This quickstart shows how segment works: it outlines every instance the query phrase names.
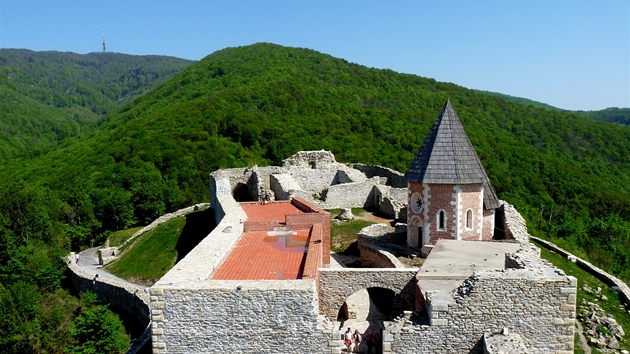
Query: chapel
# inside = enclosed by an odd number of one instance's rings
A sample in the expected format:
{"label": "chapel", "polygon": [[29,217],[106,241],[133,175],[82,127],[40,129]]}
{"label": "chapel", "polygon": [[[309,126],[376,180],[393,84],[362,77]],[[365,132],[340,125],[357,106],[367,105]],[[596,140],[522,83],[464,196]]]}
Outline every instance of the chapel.
{"label": "chapel", "polygon": [[487,175],[450,101],[448,99],[406,173],[408,199],[407,234],[407,243],[409,247],[421,248],[423,253],[427,254],[439,239],[466,240],[491,240],[494,234],[495,210],[500,204]]}

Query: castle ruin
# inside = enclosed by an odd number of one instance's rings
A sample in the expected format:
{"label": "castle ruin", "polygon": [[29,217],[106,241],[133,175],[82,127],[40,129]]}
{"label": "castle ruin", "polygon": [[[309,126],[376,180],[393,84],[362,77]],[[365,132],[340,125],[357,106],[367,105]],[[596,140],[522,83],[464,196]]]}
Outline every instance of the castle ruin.
{"label": "castle ruin", "polygon": [[[524,221],[512,206],[498,200],[451,104],[447,102],[432,130],[406,175],[380,166],[337,163],[331,153],[323,151],[300,152],[284,161],[283,166],[245,168],[214,171],[210,176],[211,203],[217,222],[216,229],[150,289],[153,353],[223,352],[266,353],[342,353],[337,319],[346,299],[359,289],[374,288],[389,290],[401,308],[395,316],[385,323],[382,333],[383,353],[496,353],[508,350],[524,353],[573,353],[577,281],[540,258],[540,250],[530,243]],[[407,231],[402,234],[410,251],[429,253],[420,269],[403,267],[388,250],[388,244],[402,235],[377,226],[366,228],[357,239],[361,255],[370,258],[372,268],[332,267],[330,256],[330,217],[324,208],[359,207],[371,208],[408,223]],[[503,240],[493,240],[495,223],[501,223]]]}

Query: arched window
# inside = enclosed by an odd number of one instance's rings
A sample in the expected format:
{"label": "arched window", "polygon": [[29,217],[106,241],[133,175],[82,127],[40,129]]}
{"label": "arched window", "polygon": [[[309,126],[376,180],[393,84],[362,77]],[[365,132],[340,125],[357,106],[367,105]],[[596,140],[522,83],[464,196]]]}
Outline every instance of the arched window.
{"label": "arched window", "polygon": [[472,229],[473,219],[473,213],[471,209],[468,209],[466,213],[466,228],[471,229]]}
{"label": "arched window", "polygon": [[443,231],[446,229],[446,214],[444,210],[440,210],[439,212],[438,210],[438,230]]}

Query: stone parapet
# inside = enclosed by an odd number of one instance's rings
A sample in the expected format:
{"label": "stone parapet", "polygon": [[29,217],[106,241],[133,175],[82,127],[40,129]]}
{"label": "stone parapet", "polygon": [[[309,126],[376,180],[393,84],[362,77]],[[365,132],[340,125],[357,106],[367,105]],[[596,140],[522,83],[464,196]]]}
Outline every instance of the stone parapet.
{"label": "stone parapet", "polygon": [[621,302],[624,303],[627,308],[630,308],[630,287],[620,279],[610,274],[588,262],[576,256],[575,256],[551,242],[530,235],[531,238],[540,243],[549,249],[564,256],[569,259],[573,260],[576,264],[607,284],[611,286],[617,286],[619,289],[619,294]]}
{"label": "stone parapet", "polygon": [[315,280],[309,280],[211,281],[199,282],[191,287],[172,287],[168,286],[151,288],[153,315],[153,327],[154,353],[202,353],[215,352],[288,353],[298,351],[317,353],[332,353],[334,349],[331,343],[334,324],[319,316]]}
{"label": "stone parapet", "polygon": [[[75,263],[75,254],[71,253],[67,258],[68,273],[72,288],[78,293],[90,291],[96,294],[98,302],[104,304],[110,304],[114,310],[121,311],[134,318],[142,330],[146,328],[150,325],[150,297],[148,293],[148,289],[143,287],[138,287],[128,282],[102,277],[86,272]],[[143,336],[145,342],[149,338]]]}
{"label": "stone parapet", "polygon": [[200,203],[189,207],[178,210],[172,213],[168,213],[161,216],[148,225],[136,232],[128,239],[119,246],[120,247],[130,242],[140,235],[146,232],[154,229],[161,224],[166,222],[174,218],[185,215],[194,211],[206,208],[211,205],[209,203]]}

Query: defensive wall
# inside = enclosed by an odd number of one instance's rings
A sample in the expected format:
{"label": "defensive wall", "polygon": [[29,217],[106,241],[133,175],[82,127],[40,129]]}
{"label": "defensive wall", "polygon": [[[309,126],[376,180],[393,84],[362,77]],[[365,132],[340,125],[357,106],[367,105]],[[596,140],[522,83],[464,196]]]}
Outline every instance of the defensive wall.
{"label": "defensive wall", "polygon": [[384,167],[356,164],[348,165],[336,162],[333,153],[323,151],[305,151],[299,152],[283,161],[283,166],[236,168],[216,171],[211,174],[211,179],[225,181],[225,185],[218,187],[228,189],[237,201],[256,201],[264,199],[266,195],[271,195],[272,199],[283,200],[299,197],[323,209],[329,209],[353,207],[374,208],[388,215],[404,218],[405,214],[401,215],[400,209],[406,205],[406,183],[401,173]]}
{"label": "defensive wall", "polygon": [[[137,350],[149,339],[150,329],[150,298],[146,288],[141,288],[127,282],[96,276],[85,271],[75,263],[75,255],[72,253],[67,256],[68,276],[73,290],[79,293],[90,291],[96,294],[98,302],[104,304],[110,304],[112,309],[123,312],[129,316],[133,317],[140,328],[147,328],[149,329],[138,339],[133,347]],[[134,353],[131,349],[128,353]]]}
{"label": "defensive wall", "polygon": [[399,297],[405,300],[410,308],[413,308],[415,301],[414,295],[415,281],[414,276],[418,272],[419,268],[320,268],[319,273],[320,312],[331,320],[335,320],[339,311],[346,300],[349,296],[360,290],[372,288],[380,288],[392,290],[395,297]]}
{"label": "defensive wall", "polygon": [[573,348],[576,302],[577,279],[566,275],[546,261],[539,258],[540,250],[530,243],[524,220],[512,206],[502,201],[504,213],[503,222],[506,228],[506,235],[520,243],[521,247],[517,252],[505,254],[505,268],[493,271],[476,271],[453,291],[438,291],[425,293],[426,312],[421,317],[416,313],[406,313],[395,321],[387,323],[383,335],[383,353],[483,353],[486,345],[483,339],[494,334],[511,333],[518,336],[526,349],[525,353],[573,353]]}
{"label": "defensive wall", "polygon": [[103,265],[117,259],[118,251],[122,246],[131,242],[144,233],[154,229],[161,224],[177,217],[185,215],[194,211],[208,207],[210,203],[200,203],[192,206],[180,209],[172,213],[168,213],[161,216],[156,219],[148,225],[137,231],[129,238],[123,242],[120,246],[112,247],[105,247],[98,250],[99,264]]}
{"label": "defensive wall", "polygon": [[[315,353],[331,352],[332,335],[334,325],[319,314],[319,309],[315,271],[321,265],[314,257],[323,253],[323,242],[317,242],[308,253],[304,272],[306,276],[298,280],[209,280],[210,276],[232,249],[243,232],[247,216],[232,196],[229,177],[211,178],[211,191],[215,197],[212,203],[219,224],[205,239],[150,289],[153,353],[227,352],[278,353],[293,352],[299,347]],[[322,234],[321,226],[313,226],[310,236]]]}
{"label": "defensive wall", "polygon": [[577,264],[582,268],[607,284],[611,286],[615,286],[619,288],[619,296],[622,304],[625,304],[626,308],[630,307],[630,288],[625,282],[584,260],[568,252],[551,242],[532,236],[529,237],[540,243],[545,247],[564,256],[568,259],[571,260]]}

